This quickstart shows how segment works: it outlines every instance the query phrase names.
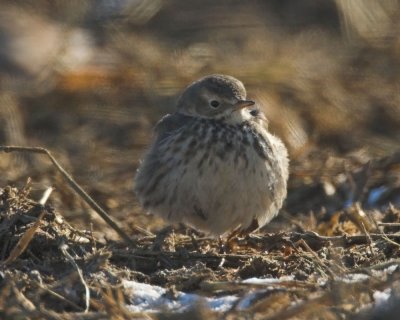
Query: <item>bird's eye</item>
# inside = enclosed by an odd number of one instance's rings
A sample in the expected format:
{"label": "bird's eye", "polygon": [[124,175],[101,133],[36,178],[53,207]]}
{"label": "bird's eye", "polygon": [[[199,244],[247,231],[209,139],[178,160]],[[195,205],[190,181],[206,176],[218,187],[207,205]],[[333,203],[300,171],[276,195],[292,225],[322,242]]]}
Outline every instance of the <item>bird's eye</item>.
{"label": "bird's eye", "polygon": [[210,104],[213,108],[217,108],[220,104],[218,101],[214,100],[213,99],[210,103]]}
{"label": "bird's eye", "polygon": [[257,117],[260,113],[260,110],[258,109],[252,109],[251,111],[250,109],[250,113],[253,117]]}

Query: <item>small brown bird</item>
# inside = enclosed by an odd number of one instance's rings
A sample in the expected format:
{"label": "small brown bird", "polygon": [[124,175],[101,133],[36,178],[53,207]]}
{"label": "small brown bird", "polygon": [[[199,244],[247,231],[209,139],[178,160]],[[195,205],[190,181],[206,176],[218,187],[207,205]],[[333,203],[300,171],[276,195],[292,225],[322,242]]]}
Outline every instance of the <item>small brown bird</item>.
{"label": "small brown bird", "polygon": [[246,91],[241,81],[230,76],[217,74],[204,77],[188,86],[179,99],[177,105],[177,112],[163,117],[155,127],[155,138],[137,172],[135,179],[135,191],[143,207],[151,213],[160,215],[172,223],[181,222],[212,235],[222,235],[232,231],[250,232],[267,223],[277,214],[286,196],[286,188],[288,176],[288,163],[287,150],[279,139],[268,132],[264,115],[254,106],[255,102],[246,99]]}

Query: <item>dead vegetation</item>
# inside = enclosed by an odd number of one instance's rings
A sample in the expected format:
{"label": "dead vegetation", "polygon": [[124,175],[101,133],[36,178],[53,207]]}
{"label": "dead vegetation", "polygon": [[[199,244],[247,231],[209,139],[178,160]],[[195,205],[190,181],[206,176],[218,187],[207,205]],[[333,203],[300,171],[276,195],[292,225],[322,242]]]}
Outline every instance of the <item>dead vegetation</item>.
{"label": "dead vegetation", "polygon": [[[58,319],[374,319],[397,319],[399,311],[400,181],[400,97],[399,20],[400,4],[398,0],[370,1],[249,1],[132,1],[123,6],[87,1],[5,1],[0,6],[0,145],[45,146],[65,169],[65,174],[50,161],[44,150],[33,153],[0,152],[0,319]],[[265,111],[271,131],[282,137],[289,149],[291,161],[288,197],[279,216],[257,234],[235,239],[223,248],[218,241],[180,226],[168,230],[160,219],[146,215],[139,207],[133,193],[133,175],[151,135],[152,127],[161,116],[172,111],[178,94],[192,80],[209,73],[229,73],[245,82],[249,94]],[[184,293],[201,297],[188,309],[168,308],[161,304],[144,307],[139,295],[145,288],[153,288],[163,301],[178,304]],[[96,206],[85,198],[86,191],[123,231],[102,219]],[[234,299],[227,309],[210,308],[210,302],[228,297]],[[73,175],[79,187],[66,180]]]}
{"label": "dead vegetation", "polygon": [[[80,230],[70,225],[59,210],[42,198],[38,203],[30,198],[31,183],[29,180],[23,188],[6,187],[0,190],[0,234],[1,252],[0,313],[5,318],[93,319],[180,318],[195,314],[197,318],[246,318],[263,319],[320,318],[328,319],[349,318],[371,319],[371,311],[376,310],[377,292],[393,292],[385,311],[394,313],[396,294],[400,287],[400,211],[391,205],[381,210],[362,209],[362,202],[356,202],[328,217],[324,215],[300,214],[292,225],[287,214],[278,223],[292,226],[281,232],[264,232],[232,240],[222,252],[219,242],[185,229],[153,235],[136,235],[134,245],[128,246],[119,241],[100,241],[89,231]],[[174,301],[175,292],[196,293],[205,298],[232,295],[239,297],[229,310],[223,312],[211,311],[201,303],[185,312],[161,311],[150,313],[129,311],[130,291],[123,283],[129,280],[160,286],[167,289],[167,297]],[[383,176],[379,171],[389,169],[380,165],[399,166],[398,158],[394,156],[391,160],[381,160],[369,166],[368,176]],[[362,182],[363,194],[370,192],[366,178]],[[253,279],[281,279],[275,282],[258,282]],[[348,174],[356,176],[366,169],[362,168]]]}

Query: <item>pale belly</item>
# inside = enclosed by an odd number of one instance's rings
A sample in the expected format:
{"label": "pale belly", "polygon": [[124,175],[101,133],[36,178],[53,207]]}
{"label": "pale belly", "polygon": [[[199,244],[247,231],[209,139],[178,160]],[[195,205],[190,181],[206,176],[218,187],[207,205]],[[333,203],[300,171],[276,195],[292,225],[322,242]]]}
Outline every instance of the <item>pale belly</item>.
{"label": "pale belly", "polygon": [[[220,235],[238,228],[246,230],[256,220],[260,226],[270,221],[277,213],[286,194],[287,166],[287,159],[286,150],[280,140],[264,131],[262,136],[267,143],[261,145],[252,143],[251,139],[245,143],[237,134],[226,138],[223,131],[210,142],[197,147],[195,152],[183,152],[191,142],[188,138],[186,146],[179,143],[180,148],[174,148],[178,137],[172,138],[157,149],[158,159],[157,167],[163,173],[144,183],[152,186],[143,186],[143,190],[154,189],[152,193],[139,192],[145,206],[149,212],[160,215],[171,222],[182,222],[201,230],[216,235]],[[141,182],[140,174],[137,182]]]}
{"label": "pale belly", "polygon": [[172,210],[172,219],[185,222],[195,227],[213,234],[222,234],[227,230],[231,230],[241,227],[245,230],[256,218],[261,226],[269,221],[277,212],[271,210],[276,186],[276,178],[268,164],[260,159],[249,159],[249,164],[245,168],[244,161],[240,160],[238,165],[234,165],[234,160],[232,156],[223,161],[217,158],[201,172],[191,173],[196,171],[195,165],[189,165],[188,170],[181,177],[178,189],[179,199]]}
{"label": "pale belly", "polygon": [[225,154],[222,158],[211,152],[201,165],[199,164],[204,156],[204,152],[199,152],[185,164],[173,166],[169,174],[161,181],[159,187],[172,201],[167,201],[156,209],[157,213],[174,222],[184,222],[198,229],[215,234],[222,234],[226,231],[239,228],[247,229],[255,218],[261,227],[275,216],[282,203],[282,193],[286,188],[283,176],[278,165],[273,165],[278,161],[272,154],[269,162],[260,158],[256,151],[250,146],[245,149],[246,158],[242,157],[235,159],[236,155],[234,152]]}

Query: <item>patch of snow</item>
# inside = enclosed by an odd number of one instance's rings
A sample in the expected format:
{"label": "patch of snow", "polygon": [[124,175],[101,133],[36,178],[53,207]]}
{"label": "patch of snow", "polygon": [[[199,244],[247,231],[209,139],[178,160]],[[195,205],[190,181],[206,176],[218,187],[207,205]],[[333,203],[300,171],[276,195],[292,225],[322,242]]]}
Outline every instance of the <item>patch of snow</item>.
{"label": "patch of snow", "polygon": [[397,270],[399,266],[398,264],[394,264],[388,267],[389,268],[384,269],[384,272],[386,272],[390,274]]}
{"label": "patch of snow", "polygon": [[242,283],[253,284],[265,284],[265,285],[282,282],[285,281],[290,281],[294,280],[294,276],[283,276],[280,278],[249,278],[242,281]]}
{"label": "patch of snow", "polygon": [[130,291],[130,300],[131,304],[128,308],[135,312],[139,312],[145,310],[154,312],[162,307],[173,308],[174,302],[162,297],[166,292],[166,290],[160,287],[133,281],[123,281],[123,286]]}
{"label": "patch of snow", "polygon": [[[123,285],[127,292],[130,302],[128,307],[131,311],[138,312],[155,312],[163,310],[182,312],[191,308],[201,303],[210,309],[217,312],[224,312],[229,310],[234,306],[239,310],[244,310],[250,307],[260,294],[268,290],[269,285],[276,284],[285,281],[290,281],[294,280],[294,276],[285,276],[280,278],[250,278],[240,282],[245,284],[264,285],[266,288],[250,288],[246,295],[242,297],[234,295],[228,295],[217,297],[204,297],[200,295],[192,293],[177,292],[172,295],[168,295],[168,291],[161,287],[127,280],[123,281]],[[376,307],[382,307],[387,303],[391,295],[391,288],[381,291],[374,291],[373,296]],[[339,279],[346,283],[354,283],[364,281],[371,276],[357,272],[356,274],[347,274]],[[378,272],[391,273],[396,270],[397,266],[396,264]]]}
{"label": "patch of snow", "polygon": [[321,287],[326,285],[328,281],[328,279],[324,277],[318,277],[316,280],[317,285]]}
{"label": "patch of snow", "polygon": [[391,288],[388,288],[383,291],[375,291],[373,294],[373,298],[375,302],[375,306],[379,308],[380,307],[384,307],[387,303],[389,299],[391,296],[392,291]]}
{"label": "patch of snow", "polygon": [[209,307],[213,310],[219,312],[223,312],[227,311],[233,307],[234,303],[238,300],[238,296],[228,295],[226,296],[215,298],[206,298],[206,301]]}
{"label": "patch of snow", "polygon": [[382,276],[387,274],[391,274],[398,269],[398,265],[397,262],[393,262],[394,264],[384,269],[380,270],[371,270],[371,274],[376,277],[382,277]]}
{"label": "patch of snow", "polygon": [[194,306],[199,302],[204,302],[211,310],[219,312],[224,312],[230,309],[238,299],[238,296],[230,295],[214,298],[208,298],[195,294],[189,294],[181,292],[177,292],[175,300],[166,296],[167,291],[162,287],[125,280],[123,283],[124,288],[131,292],[129,297],[130,303],[128,307],[131,311],[138,312],[142,311],[153,312],[163,310],[173,310],[179,312],[184,311]]}
{"label": "patch of snow", "polygon": [[237,309],[242,310],[244,310],[250,307],[255,299],[257,298],[260,292],[261,291],[256,291],[258,292],[253,292],[249,294],[243,298],[242,299],[238,304],[237,307]]}
{"label": "patch of snow", "polygon": [[365,280],[367,280],[370,276],[366,275],[368,274],[357,273],[355,274],[348,274],[344,276],[341,280],[346,283],[354,283],[359,282]]}

